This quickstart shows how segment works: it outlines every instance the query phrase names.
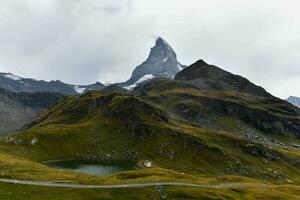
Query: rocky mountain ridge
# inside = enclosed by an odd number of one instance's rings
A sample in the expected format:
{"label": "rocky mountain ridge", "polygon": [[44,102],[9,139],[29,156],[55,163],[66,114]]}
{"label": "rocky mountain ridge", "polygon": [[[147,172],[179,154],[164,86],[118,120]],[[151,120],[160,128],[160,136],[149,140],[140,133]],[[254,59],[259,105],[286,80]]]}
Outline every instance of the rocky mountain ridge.
{"label": "rocky mountain ridge", "polygon": [[90,90],[100,90],[106,87],[102,84],[98,82],[94,84],[90,85],[77,85],[67,84],[62,82],[58,80],[54,81],[49,81],[49,82],[42,80],[37,80],[29,78],[23,78],[19,76],[15,75],[11,73],[0,73],[0,87],[9,90],[13,92],[24,92],[29,93],[44,92],[48,92],[59,93],[69,95],[77,95],[81,94]]}
{"label": "rocky mountain ridge", "polygon": [[197,62],[186,68],[177,74],[176,73],[175,80],[186,81],[196,86],[201,89],[212,90],[235,91],[259,96],[268,97],[273,96],[270,94],[263,88],[254,84],[247,79],[238,75],[235,75],[220,68],[216,66],[208,64],[202,60],[198,60]]}

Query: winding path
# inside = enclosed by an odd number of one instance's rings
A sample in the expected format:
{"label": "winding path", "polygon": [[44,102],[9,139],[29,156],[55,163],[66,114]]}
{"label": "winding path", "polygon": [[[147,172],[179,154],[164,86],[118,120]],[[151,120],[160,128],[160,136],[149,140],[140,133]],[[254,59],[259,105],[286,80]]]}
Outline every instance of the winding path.
{"label": "winding path", "polygon": [[127,188],[147,187],[152,186],[181,186],[188,187],[209,188],[218,189],[235,188],[239,188],[246,187],[246,185],[239,183],[227,183],[223,184],[205,185],[181,182],[164,182],[142,183],[123,184],[105,185],[96,185],[76,184],[58,183],[52,182],[36,181],[20,180],[4,179],[0,179],[0,182],[5,183],[10,183],[22,185],[39,186],[49,187],[68,188],[90,189],[106,189]]}

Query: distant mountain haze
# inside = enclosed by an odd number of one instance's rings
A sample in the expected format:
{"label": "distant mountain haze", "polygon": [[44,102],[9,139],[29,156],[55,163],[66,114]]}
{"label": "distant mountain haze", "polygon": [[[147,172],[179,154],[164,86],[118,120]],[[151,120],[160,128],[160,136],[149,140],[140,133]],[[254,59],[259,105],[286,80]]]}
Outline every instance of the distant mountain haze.
{"label": "distant mountain haze", "polygon": [[288,98],[287,101],[294,105],[298,107],[300,107],[300,98],[298,97],[296,97],[292,96]]}
{"label": "distant mountain haze", "polygon": [[37,114],[53,105],[63,98],[62,94],[46,92],[36,93],[15,93],[5,89],[0,88],[0,135],[2,135],[12,131],[15,131],[23,127],[27,123],[34,118]]}

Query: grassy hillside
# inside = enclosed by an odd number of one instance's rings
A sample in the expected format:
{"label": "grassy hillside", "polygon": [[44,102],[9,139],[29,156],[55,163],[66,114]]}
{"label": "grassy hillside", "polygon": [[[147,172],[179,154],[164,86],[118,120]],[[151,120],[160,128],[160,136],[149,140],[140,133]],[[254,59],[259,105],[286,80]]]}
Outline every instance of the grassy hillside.
{"label": "grassy hillside", "polygon": [[[299,187],[285,184],[299,184],[300,180],[299,164],[300,156],[298,146],[299,110],[289,104],[277,99],[269,99],[236,92],[200,90],[196,87],[179,81],[158,80],[136,89],[133,94],[106,94],[99,92],[89,92],[79,97],[67,97],[50,109],[39,116],[28,125],[28,129],[18,132],[3,139],[0,145],[0,163],[1,177],[35,180],[41,180],[88,183],[108,183],[158,181],[184,181],[208,184],[215,183],[239,182],[253,186],[238,192],[226,189],[214,190],[206,192],[202,189],[170,188],[168,194],[180,199],[196,197],[200,199],[219,197],[225,199],[238,199],[242,197],[250,199],[262,198],[261,194],[276,190],[274,184],[279,184],[288,191],[284,198],[294,197]],[[128,161],[135,161],[141,168],[143,160],[151,160],[155,166],[151,169],[141,169],[105,177],[92,176],[55,170],[43,165],[43,161],[59,159],[92,160],[109,162]],[[153,188],[142,189],[148,194],[153,193]],[[279,196],[284,195],[279,192],[267,195],[271,198],[275,194]],[[266,188],[259,188],[262,183],[270,185]],[[131,195],[127,189],[125,194]],[[100,191],[90,191],[96,194]],[[130,196],[135,199],[141,197]]]}
{"label": "grassy hillside", "polygon": [[[73,97],[67,98],[42,115],[33,123],[31,128],[6,138],[6,142],[17,150],[14,151],[36,161],[63,159],[76,159],[110,161],[126,160],[137,161],[149,159],[159,166],[190,174],[223,175],[242,175],[267,180],[285,181],[289,180],[298,181],[297,157],[282,153],[285,148],[292,153],[295,149],[268,143],[264,144],[227,131],[213,130],[189,122],[166,111],[168,106],[172,106],[170,103],[162,109],[139,98],[128,95],[105,95],[95,92],[91,92],[81,97]],[[228,119],[229,123],[234,123],[233,119]],[[37,141],[34,145],[31,141]],[[278,171],[279,175],[273,171]]]}

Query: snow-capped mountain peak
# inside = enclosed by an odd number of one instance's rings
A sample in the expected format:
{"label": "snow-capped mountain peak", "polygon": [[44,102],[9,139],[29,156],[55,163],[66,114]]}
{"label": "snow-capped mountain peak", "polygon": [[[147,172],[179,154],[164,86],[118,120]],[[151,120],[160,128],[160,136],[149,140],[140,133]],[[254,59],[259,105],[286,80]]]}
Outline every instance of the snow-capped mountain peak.
{"label": "snow-capped mountain peak", "polygon": [[169,43],[161,37],[158,37],[155,43],[155,46],[161,46],[165,47],[169,50],[175,53],[174,49],[173,49]]}
{"label": "snow-capped mountain peak", "polygon": [[171,60],[176,60],[177,62],[177,56],[174,50],[169,43],[160,37],[156,40],[154,48],[152,47],[149,55],[147,61],[152,62],[161,62],[166,63],[168,60],[173,61]]}
{"label": "snow-capped mountain peak", "polygon": [[177,56],[174,50],[168,42],[159,36],[155,42],[155,46],[151,48],[150,54],[146,60],[142,64],[135,68],[130,79],[124,83],[120,84],[125,88],[138,85],[137,82],[148,75],[152,75],[152,78],[166,78],[173,79],[176,74],[184,68],[186,67],[177,60]]}
{"label": "snow-capped mountain peak", "polygon": [[0,73],[1,76],[2,74],[2,76],[15,81],[18,81],[24,79],[22,77],[15,75],[11,73]]}
{"label": "snow-capped mountain peak", "polygon": [[75,91],[80,94],[83,94],[86,89],[85,87],[81,87],[77,85],[75,85],[74,88]]}

